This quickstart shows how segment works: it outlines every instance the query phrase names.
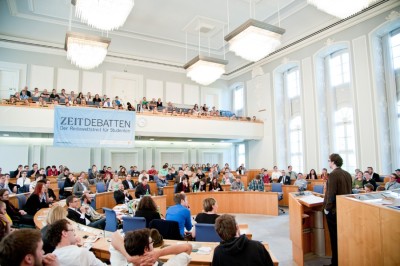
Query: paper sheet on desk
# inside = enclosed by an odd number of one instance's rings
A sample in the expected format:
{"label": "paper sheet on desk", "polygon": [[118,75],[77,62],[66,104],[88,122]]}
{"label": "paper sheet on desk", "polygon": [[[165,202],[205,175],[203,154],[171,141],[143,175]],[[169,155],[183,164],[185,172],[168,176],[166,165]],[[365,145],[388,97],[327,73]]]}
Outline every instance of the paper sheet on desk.
{"label": "paper sheet on desk", "polygon": [[304,196],[297,198],[300,200],[309,204],[314,204],[321,203],[325,200],[323,198],[312,195],[307,195],[309,196]]}
{"label": "paper sheet on desk", "polygon": [[196,253],[199,254],[203,255],[207,255],[211,253],[212,248],[210,247],[200,247]]}

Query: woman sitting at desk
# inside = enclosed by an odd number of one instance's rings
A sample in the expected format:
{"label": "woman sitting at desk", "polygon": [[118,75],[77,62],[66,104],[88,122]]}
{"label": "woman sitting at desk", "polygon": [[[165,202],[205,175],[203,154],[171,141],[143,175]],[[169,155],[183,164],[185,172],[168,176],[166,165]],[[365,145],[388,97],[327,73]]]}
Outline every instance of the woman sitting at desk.
{"label": "woman sitting at desk", "polygon": [[188,179],[187,176],[184,175],[182,178],[181,182],[177,184],[176,191],[176,193],[189,193],[190,191],[190,187],[188,183]]}
{"label": "woman sitting at desk", "polygon": [[223,191],[222,187],[221,186],[218,182],[217,178],[215,177],[213,177],[212,181],[209,186],[209,191]]}
{"label": "woman sitting at desk", "polygon": [[35,187],[34,191],[27,200],[26,204],[24,208],[24,211],[30,215],[35,215],[37,211],[41,209],[42,208],[49,208],[48,197],[45,185],[43,181],[39,181]]}
{"label": "woman sitting at desk", "polygon": [[356,177],[353,181],[352,188],[355,189],[362,189],[365,183],[365,181],[363,179],[363,174],[361,171],[357,173]]}
{"label": "woman sitting at desk", "polygon": [[146,196],[141,199],[137,208],[137,210],[135,213],[135,217],[144,217],[146,220],[146,227],[149,227],[149,223],[154,219],[161,219],[160,213],[158,212],[156,203],[154,201],[151,196]]}
{"label": "woman sitting at desk", "polygon": [[9,196],[10,194],[8,190],[6,189],[0,189],[0,200],[3,201],[6,205],[6,211],[13,223],[20,224],[25,224],[34,225],[33,218],[33,216],[27,214],[24,210],[20,210],[13,205],[9,200]]}
{"label": "woman sitting at desk", "polygon": [[193,187],[193,191],[204,192],[206,191],[206,185],[207,187],[206,178],[204,177],[199,181],[194,183]]}
{"label": "woman sitting at desk", "polygon": [[[203,206],[204,212],[197,214],[197,215],[195,219],[196,223],[207,224],[215,224],[215,220],[220,216],[217,214],[218,206],[217,201],[213,198],[207,198],[203,200]],[[195,226],[192,231],[192,237],[195,237]]]}
{"label": "woman sitting at desk", "polygon": [[66,188],[72,188],[75,184],[76,180],[75,176],[71,173],[70,172],[67,178],[66,178],[64,182],[64,186],[62,190],[61,192],[60,190],[60,194],[62,194],[65,198],[71,195],[72,195],[72,189],[68,191],[66,191]]}

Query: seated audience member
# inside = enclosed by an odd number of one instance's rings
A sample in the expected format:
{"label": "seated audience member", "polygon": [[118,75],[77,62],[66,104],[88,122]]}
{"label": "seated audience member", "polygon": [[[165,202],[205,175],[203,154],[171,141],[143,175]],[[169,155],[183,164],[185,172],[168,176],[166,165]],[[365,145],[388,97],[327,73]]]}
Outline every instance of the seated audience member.
{"label": "seated audience member", "polygon": [[8,194],[16,193],[17,191],[17,186],[15,186],[15,191],[10,189],[9,184],[7,184],[7,180],[5,175],[1,175],[3,176],[0,176],[0,189],[4,189],[8,191],[10,193]]}
{"label": "seated audience member", "polygon": [[91,100],[95,103],[96,102],[101,103],[102,101],[100,97],[99,98],[99,94],[95,94],[95,97]]}
{"label": "seated audience member", "polygon": [[103,228],[105,227],[106,217],[105,219],[105,214],[101,214],[96,211],[92,206],[91,204],[92,202],[92,197],[89,197],[91,196],[87,194],[83,194],[81,198],[81,205],[86,208],[86,216],[90,217],[89,218],[90,222],[97,222],[99,228]]}
{"label": "seated audience member", "polygon": [[308,183],[305,179],[302,173],[298,173],[297,179],[294,184],[294,185],[299,187],[299,190],[301,190],[305,191],[307,188]]}
{"label": "seated audience member", "polygon": [[230,185],[231,185],[232,182],[231,181],[229,177],[229,172],[225,172],[225,174],[223,175],[221,183],[223,184]]}
{"label": "seated audience member", "polygon": [[114,193],[114,198],[116,202],[116,204],[124,204],[124,203],[129,201],[133,199],[132,197],[127,190],[124,190],[124,186],[121,182],[118,186],[118,190],[115,190]]}
{"label": "seated audience member", "polygon": [[7,235],[11,232],[11,228],[12,222],[11,218],[9,217],[6,211],[6,204],[2,201],[0,201],[0,241]]}
{"label": "seated audience member", "polygon": [[163,195],[163,188],[166,186],[168,186],[168,181],[164,175],[159,174],[157,181],[156,179],[156,183],[158,190],[158,195]]}
{"label": "seated audience member", "polygon": [[107,98],[104,102],[103,107],[108,107],[109,108],[113,107],[111,102],[110,98]]}
{"label": "seated audience member", "polygon": [[81,172],[77,180],[77,181],[73,187],[73,195],[80,197],[85,193],[90,193],[89,184],[85,177],[85,172]]}
{"label": "seated audience member", "polygon": [[[157,230],[153,229],[151,230],[146,228],[129,232],[125,234],[125,238],[122,237],[120,233],[117,232],[113,234],[110,248],[110,259],[111,265],[152,265],[157,266],[161,265],[168,266],[184,266],[188,265],[191,259],[189,255],[193,246],[187,243],[168,246],[161,249],[154,250],[152,246],[156,247],[155,233],[159,234]],[[177,255],[168,259],[168,261],[163,263],[156,262],[157,258],[168,255]]]}
{"label": "seated audience member", "polygon": [[260,174],[260,175],[262,178],[263,182],[267,184],[271,183],[271,178],[268,173],[268,169],[266,169],[262,168]]}
{"label": "seated audience member", "polygon": [[175,184],[177,184],[181,182],[182,182],[182,180],[184,176],[188,178],[189,177],[185,175],[183,170],[179,170],[178,174],[179,175],[175,176]]}
{"label": "seated audience member", "polygon": [[215,226],[217,233],[223,241],[215,248],[212,263],[213,266],[225,265],[234,266],[239,265],[266,266],[264,265],[272,266],[273,262],[268,252],[265,248],[263,244],[258,241],[250,240],[244,234],[240,236],[240,231],[234,216],[225,214],[216,219]]}
{"label": "seated audience member", "polygon": [[372,184],[374,187],[374,192],[378,186],[376,183],[376,182],[373,178],[372,180],[372,176],[371,176],[369,171],[365,171],[364,174],[364,176],[365,180],[364,185],[368,183]]}
{"label": "seated audience member", "polygon": [[130,111],[136,111],[135,107],[131,105],[133,104],[129,103],[131,102],[127,102],[127,110]]}
{"label": "seated audience member", "polygon": [[282,175],[279,177],[278,182],[279,183],[281,183],[285,185],[290,185],[291,181],[290,176],[286,175],[285,171],[283,169],[282,171]]}
{"label": "seated audience member", "polygon": [[[207,198],[203,200],[203,210],[204,212],[197,214],[195,220],[197,223],[206,224],[215,224],[215,220],[220,216],[217,213],[218,209],[218,205],[216,200],[213,198]],[[196,237],[195,228],[193,228],[192,233],[192,237]]]}
{"label": "seated audience member", "polygon": [[141,183],[144,176],[145,178],[146,176],[147,180],[150,180],[150,176],[147,174],[146,170],[142,170],[140,173],[140,175],[138,177],[138,182]]}
{"label": "seated audience member", "polygon": [[168,168],[168,172],[166,176],[166,178],[169,182],[170,181],[175,179],[175,174],[173,173],[171,168]]}
{"label": "seated audience member", "polygon": [[197,192],[206,192],[207,190],[207,185],[206,178],[204,177],[202,178],[198,181],[194,183],[192,190]]}
{"label": "seated audience member", "polygon": [[235,180],[236,181],[232,182],[231,187],[231,191],[244,191],[244,185],[242,181],[241,180],[241,176],[239,175],[237,175]]}
{"label": "seated audience member", "polygon": [[25,205],[24,207],[24,211],[30,215],[35,215],[37,211],[41,209],[42,208],[48,208],[49,206],[49,201],[47,193],[47,189],[46,189],[44,181],[40,180],[37,184],[34,191],[32,193],[27,200]]}
{"label": "seated audience member", "polygon": [[67,178],[66,178],[64,182],[64,186],[62,190],[60,190],[60,194],[61,194],[65,197],[72,195],[72,190],[69,191],[65,188],[73,188],[76,182],[76,180],[75,176],[71,173],[70,172]]}
{"label": "seated audience member", "polygon": [[372,184],[368,183],[364,185],[364,187],[365,193],[369,193],[374,192],[374,188]]}
{"label": "seated audience member", "polygon": [[219,191],[223,191],[223,190],[216,177],[213,177],[213,178],[210,184],[209,185],[209,191],[215,191],[213,192]]}
{"label": "seated audience member", "polygon": [[41,232],[43,243],[43,250],[45,254],[52,253],[56,247],[51,245],[49,240],[46,237],[46,235],[49,225],[53,224],[54,222],[62,219],[66,219],[67,215],[67,213],[66,209],[60,206],[56,206],[52,208],[51,207],[46,217],[46,225],[40,230]]}
{"label": "seated audience member", "polygon": [[149,180],[154,180],[154,178],[158,173],[153,164],[151,167],[152,168],[147,171],[149,172],[147,172],[150,178]]}
{"label": "seated audience member", "polygon": [[296,180],[297,178],[297,174],[296,172],[292,170],[292,166],[290,164],[288,167],[288,175],[290,178],[290,180]]}
{"label": "seated audience member", "polygon": [[151,98],[153,99],[149,102],[149,109],[151,110],[155,110],[157,106],[157,100],[156,102],[155,98]]}
{"label": "seated audience member", "polygon": [[22,173],[24,170],[23,165],[19,164],[21,165],[18,165],[17,169],[10,174],[12,174],[11,178],[16,178],[17,180],[20,176],[21,178]]}
{"label": "seated audience member", "polygon": [[162,168],[159,172],[158,174],[161,175],[166,176],[168,173],[168,165],[166,164],[164,164]]}
{"label": "seated audience member", "polygon": [[[40,168],[39,171],[39,175],[42,175],[45,180],[47,177],[46,172],[44,168]],[[36,175],[38,175],[37,173]]]}
{"label": "seated audience member", "polygon": [[64,167],[62,172],[58,175],[57,180],[64,180],[68,177],[70,173],[69,172],[69,168],[65,167]]}
{"label": "seated audience member", "polygon": [[259,175],[255,175],[257,176],[252,180],[250,182],[248,187],[248,191],[257,191],[264,192],[264,183]]}
{"label": "seated audience member", "polygon": [[[374,171],[373,167],[369,166],[371,167],[367,167],[367,170],[369,174],[372,177],[370,178],[376,182],[374,183],[378,182],[381,182],[380,177],[380,175],[374,172]],[[374,185],[375,189],[377,188]]]}
{"label": "seated audience member", "polygon": [[363,179],[363,174],[360,170],[358,173],[357,171],[356,177],[353,181],[352,184],[352,188],[354,189],[358,189],[363,188],[365,181]]}
{"label": "seated audience member", "polygon": [[166,220],[170,220],[178,222],[179,226],[180,233],[183,238],[184,235],[184,229],[186,228],[189,232],[192,228],[191,215],[189,208],[189,203],[185,193],[178,193],[174,195],[174,199],[175,205],[168,208],[166,214]]}
{"label": "seated audience member", "polygon": [[202,172],[201,168],[198,168],[197,171],[196,175],[199,180],[201,180],[201,179],[206,177],[204,173]]}
{"label": "seated audience member", "polygon": [[135,217],[144,217],[146,220],[146,227],[149,227],[150,222],[154,219],[161,219],[161,217],[156,204],[152,198],[153,197],[147,196],[141,199],[135,213]]}
{"label": "seated audience member", "polygon": [[124,177],[128,174],[125,167],[121,167],[119,171],[118,172],[118,176]]}
{"label": "seated audience member", "polygon": [[107,265],[96,258],[96,256],[86,248],[77,246],[77,241],[75,233],[73,226],[67,219],[62,219],[57,221],[50,225],[46,234],[47,239],[49,239],[51,245],[55,246],[55,250],[53,252],[54,255],[56,255],[60,265],[89,265],[93,266],[98,265]]}
{"label": "seated audience member", "polygon": [[158,98],[156,105],[157,103],[157,109],[162,109],[163,105],[162,100],[161,102],[161,98]]}
{"label": "seated audience member", "polygon": [[29,177],[37,177],[35,176],[39,175],[39,168],[37,163],[34,163],[32,166],[32,170],[29,171],[27,175]]}
{"label": "seated audience member", "polygon": [[4,238],[0,246],[0,265],[9,266],[30,265],[56,266],[61,265],[58,260],[56,256],[52,254],[43,255],[43,251],[42,248],[43,244],[40,231],[35,229],[21,229],[13,232]]}
{"label": "seated audience member", "polygon": [[306,179],[318,179],[316,173],[314,169],[311,169],[309,173],[309,175],[308,173]]}
{"label": "seated audience member", "polygon": [[6,205],[6,211],[8,215],[11,219],[14,225],[15,224],[21,224],[34,225],[33,217],[32,215],[28,215],[24,210],[20,210],[13,205],[9,200],[9,196],[10,194],[8,190],[4,189],[0,189],[0,200],[4,202]]}
{"label": "seated audience member", "polygon": [[140,173],[137,169],[137,166],[133,166],[132,168],[131,166],[131,170],[130,173],[132,177],[139,177]]}
{"label": "seated audience member", "polygon": [[61,100],[62,99],[67,99],[68,98],[68,94],[67,96],[65,89],[62,89],[60,95],[59,94]]}
{"label": "seated audience member", "polygon": [[17,180],[17,184],[19,187],[19,191],[23,193],[25,192],[29,192],[29,190],[27,191],[25,191],[25,187],[23,186],[28,185],[30,185],[31,180],[27,177],[27,173],[26,171],[22,171],[21,174],[21,178],[20,176]]}
{"label": "seated audience member", "polygon": [[33,93],[32,94],[31,93],[32,97],[37,97],[35,98],[40,97],[40,94],[42,93],[40,93],[38,88],[35,88]]}
{"label": "seated audience member", "polygon": [[51,190],[50,184],[51,186],[51,181],[47,179],[48,180],[44,180],[47,193],[49,203],[52,203],[57,200],[56,196],[53,190],[52,188]]}
{"label": "seated audience member", "polygon": [[328,173],[326,168],[323,168],[322,171],[321,175],[321,179],[327,181],[329,177],[329,173]]}
{"label": "seated audience member", "polygon": [[390,181],[385,184],[385,190],[394,190],[400,188],[400,183],[397,183],[397,179],[400,177],[395,173],[392,173],[390,176]]}
{"label": "seated audience member", "polygon": [[146,98],[147,97],[143,97],[142,101],[140,102],[142,110],[143,109],[147,109],[148,111],[149,107],[149,103]]}
{"label": "seated audience member", "polygon": [[47,90],[48,89],[44,89],[40,96],[41,97],[45,98],[49,98],[50,96],[50,95]]}
{"label": "seated audience member", "polygon": [[281,172],[279,171],[277,166],[274,166],[273,169],[273,171],[271,175],[271,179],[273,182],[277,182],[278,181],[280,176],[281,176]]}
{"label": "seated audience member", "polygon": [[118,175],[114,174],[116,175],[113,175],[113,177],[110,181],[108,185],[108,191],[113,191],[118,190],[118,187],[120,183],[121,185],[121,181],[119,179]]}
{"label": "seated audience member", "polygon": [[38,175],[36,176],[34,181],[30,182],[29,187],[29,192],[33,192],[35,188],[37,183],[39,180],[43,180],[43,176],[42,175]]}
{"label": "seated audience member", "polygon": [[400,183],[400,169],[396,169],[395,172],[398,177],[396,181],[399,183]]}
{"label": "seated audience member", "polygon": [[135,185],[132,179],[132,177],[129,173],[127,176],[126,174],[125,180],[122,181],[123,186],[124,184],[124,189],[134,189],[135,187]]}
{"label": "seated audience member", "polygon": [[176,193],[189,193],[190,191],[190,186],[188,182],[188,178],[185,176],[184,175],[181,182],[177,184],[176,189]]}
{"label": "seated audience member", "polygon": [[245,175],[246,171],[246,169],[243,164],[241,165],[240,165],[238,169],[236,171],[238,175]]}
{"label": "seated audience member", "polygon": [[91,171],[90,172],[88,176],[88,182],[91,184],[95,184],[98,176],[99,174],[98,169],[97,171],[97,167],[96,165],[92,165]]}
{"label": "seated audience member", "polygon": [[105,225],[105,221],[102,219],[93,222],[89,219],[91,218],[88,214],[88,210],[85,206],[81,206],[79,198],[78,198],[74,196],[69,196],[66,200],[66,204],[68,207],[68,211],[67,218],[77,223],[89,226],[90,227],[101,229],[103,230]]}
{"label": "seated audience member", "polygon": [[150,186],[148,185],[148,181],[147,177],[144,176],[142,179],[142,182],[136,187],[135,192],[135,196],[136,198],[140,198],[142,196],[147,195],[151,195]]}
{"label": "seated audience member", "polygon": [[58,176],[58,171],[56,165],[52,165],[52,166],[47,172],[47,176]]}

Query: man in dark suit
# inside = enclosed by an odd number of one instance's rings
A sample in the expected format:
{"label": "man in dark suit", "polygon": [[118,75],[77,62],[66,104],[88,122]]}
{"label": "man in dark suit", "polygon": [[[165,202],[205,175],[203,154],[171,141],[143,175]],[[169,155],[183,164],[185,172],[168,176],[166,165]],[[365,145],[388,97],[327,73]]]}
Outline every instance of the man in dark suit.
{"label": "man in dark suit", "polygon": [[364,185],[369,183],[370,184],[374,187],[374,191],[376,191],[376,189],[378,186],[376,182],[372,177],[373,176],[371,176],[369,171],[365,171],[364,173],[364,177],[365,181],[364,180]]}
{"label": "man in dark suit", "polygon": [[87,226],[104,230],[104,222],[101,220],[96,221],[92,222],[90,220],[90,216],[86,215],[87,209],[86,207],[80,205],[80,199],[74,196],[70,196],[66,198],[66,203],[68,207],[68,211],[67,218],[68,218],[73,221]]}
{"label": "man in dark suit", "polygon": [[124,190],[124,186],[121,182],[118,186],[118,190],[115,190],[114,193],[114,198],[116,202],[116,204],[124,204],[125,202],[133,199],[132,197],[127,190]]}
{"label": "man in dark suit", "polygon": [[368,171],[371,176],[372,180],[374,180],[376,182],[381,182],[380,175],[374,172],[373,167],[367,167]]}
{"label": "man in dark suit", "polygon": [[291,182],[290,177],[291,176],[286,175],[285,171],[283,170],[281,171],[282,173],[283,174],[279,177],[278,182],[279,183],[281,183],[285,185],[290,185]]}
{"label": "man in dark suit", "polygon": [[182,182],[182,178],[185,176],[187,177],[184,173],[184,171],[183,170],[179,170],[178,174],[175,178],[175,184],[181,183]]}
{"label": "man in dark suit", "polygon": [[338,266],[338,262],[337,229],[337,223],[336,196],[339,195],[352,194],[352,179],[350,174],[346,171],[340,168],[343,164],[343,160],[339,154],[331,154],[328,161],[329,165],[332,170],[326,185],[326,191],[324,201],[324,211],[327,220],[331,243],[332,253],[332,258],[331,265]]}
{"label": "man in dark suit", "polygon": [[124,187],[124,189],[134,189],[135,187],[135,185],[130,174],[129,174],[124,178],[126,179],[122,181],[122,183]]}
{"label": "man in dark suit", "polygon": [[147,177],[143,176],[142,181],[136,188],[135,193],[135,197],[137,198],[141,198],[139,197],[147,194],[151,195],[150,187],[147,182],[149,182],[148,181]]}

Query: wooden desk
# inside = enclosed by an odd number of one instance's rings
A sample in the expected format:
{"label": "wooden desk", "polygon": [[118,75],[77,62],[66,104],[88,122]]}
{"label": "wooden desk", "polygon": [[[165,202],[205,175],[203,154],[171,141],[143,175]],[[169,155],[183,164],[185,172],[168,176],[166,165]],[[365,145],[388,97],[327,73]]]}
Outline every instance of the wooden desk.
{"label": "wooden desk", "polygon": [[170,206],[171,206],[175,205],[174,200],[174,192],[175,190],[174,185],[169,185],[171,186],[165,186],[163,189],[164,196],[166,196],[166,200],[168,208]]}
{"label": "wooden desk", "polygon": [[[117,205],[116,204],[114,197],[114,192],[105,192],[101,193],[97,193],[95,198],[96,200],[96,210],[98,211],[102,211],[103,206],[104,207],[113,209],[112,208]],[[155,202],[160,208],[160,213],[164,215],[165,217],[166,211],[166,196],[154,196],[152,197]],[[135,198],[134,194],[134,190],[128,190],[131,195],[133,195],[133,198]]]}
{"label": "wooden desk", "polygon": [[[289,193],[289,214],[290,234],[290,238],[292,242],[292,246],[293,260],[300,266],[304,266],[304,255],[308,253],[324,253],[319,255],[325,255],[329,256],[331,254],[329,234],[324,213],[323,215],[322,208],[323,202],[319,203],[310,204],[304,201],[302,196],[297,196],[298,193]],[[319,247],[313,238],[316,236],[322,237],[323,234],[324,238],[325,247]],[[321,195],[316,193],[310,193],[316,196]]]}
{"label": "wooden desk", "polygon": [[371,202],[357,199],[360,197],[368,197],[368,195],[379,195],[386,192],[375,193],[338,196],[337,201],[338,253],[338,259],[339,265],[400,265],[400,255],[398,245],[400,237],[400,211],[392,209],[383,204],[389,204],[393,202],[389,197],[386,201],[380,200],[377,202]]}
{"label": "wooden desk", "polygon": [[218,211],[220,213],[236,213],[251,214],[278,215],[278,195],[274,192],[249,192],[224,191],[220,192],[209,192],[187,193],[187,196],[192,214],[196,214],[202,212],[203,208],[203,199],[211,197],[217,200],[219,206]]}
{"label": "wooden desk", "polygon": [[[298,186],[288,185],[282,185],[283,198],[279,203],[280,206],[289,206],[289,193],[296,192],[298,192]],[[264,185],[266,193],[272,190],[271,187],[271,183],[265,183]]]}

